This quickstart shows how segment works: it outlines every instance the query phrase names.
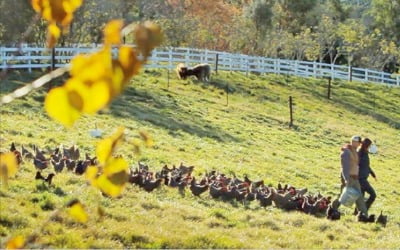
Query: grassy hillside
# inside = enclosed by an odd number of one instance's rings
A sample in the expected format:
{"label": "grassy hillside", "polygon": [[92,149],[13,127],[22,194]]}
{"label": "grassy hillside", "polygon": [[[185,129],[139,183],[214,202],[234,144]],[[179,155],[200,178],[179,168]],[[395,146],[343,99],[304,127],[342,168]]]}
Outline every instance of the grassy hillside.
{"label": "grassy hillside", "polygon": [[[389,217],[387,228],[374,223],[366,224],[357,222],[350,208],[341,207],[343,215],[340,221],[332,221],[298,212],[287,212],[273,207],[261,208],[256,200],[248,205],[211,199],[208,193],[199,198],[192,196],[189,190],[182,197],[177,190],[163,186],[150,194],[134,186],[127,186],[121,198],[106,198],[86,183],[83,177],[67,172],[56,175],[50,187],[34,179],[36,170],[31,162],[23,163],[16,177],[10,180],[8,190],[2,182],[1,191],[0,238],[2,248],[7,239],[15,235],[36,236],[27,247],[76,248],[397,248],[400,244],[400,180],[399,176],[400,154],[398,148],[400,140],[400,89],[372,84],[333,82],[331,101],[326,98],[326,79],[304,79],[271,75],[246,75],[241,73],[219,72],[208,85],[194,80],[180,81],[171,73],[169,86],[166,70],[149,70],[134,79],[126,91],[106,110],[95,116],[86,116],[80,119],[72,129],[66,129],[48,118],[43,109],[45,88],[1,107],[0,151],[8,151],[11,143],[29,145],[36,144],[48,150],[62,144],[69,146],[76,143],[84,151],[93,154],[97,139],[89,137],[89,131],[97,127],[109,135],[119,126],[127,128],[127,142],[132,141],[143,128],[155,139],[155,147],[142,150],[142,154],[136,156],[130,143],[123,144],[118,150],[134,167],[138,161],[146,162],[152,170],[160,170],[162,166],[183,163],[195,166],[194,175],[199,176],[206,171],[215,170],[242,178],[245,173],[253,180],[262,179],[268,184],[288,183],[296,187],[307,187],[309,192],[335,196],[339,194],[340,148],[354,133],[377,141],[379,153],[371,156],[371,164],[379,180],[370,179],[377,192],[377,198],[370,211],[376,214],[383,210]],[[63,212],[49,219],[52,214],[75,197],[83,202],[90,216],[88,224],[78,224]],[[15,71],[0,83],[1,96],[37,77],[38,73],[30,75]],[[288,96],[294,96],[294,128],[289,128]],[[99,216],[98,207],[103,208],[104,216]],[[229,89],[228,106],[225,90]]]}

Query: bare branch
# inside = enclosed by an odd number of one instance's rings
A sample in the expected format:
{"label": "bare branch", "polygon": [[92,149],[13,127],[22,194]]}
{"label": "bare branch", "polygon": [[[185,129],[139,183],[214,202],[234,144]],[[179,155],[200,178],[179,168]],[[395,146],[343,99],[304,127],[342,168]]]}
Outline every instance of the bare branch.
{"label": "bare branch", "polygon": [[52,80],[53,79],[58,77],[62,75],[68,71],[68,70],[67,66],[63,68],[59,68],[47,74],[42,76],[31,83],[26,85],[25,86],[20,88],[9,94],[2,97],[0,103],[1,105],[9,103],[13,101],[14,99],[25,96],[33,90],[41,87]]}

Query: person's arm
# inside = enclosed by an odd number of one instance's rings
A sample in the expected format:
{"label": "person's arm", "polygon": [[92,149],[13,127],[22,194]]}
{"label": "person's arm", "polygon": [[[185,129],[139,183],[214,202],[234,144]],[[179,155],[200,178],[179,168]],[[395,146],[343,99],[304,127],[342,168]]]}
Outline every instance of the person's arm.
{"label": "person's arm", "polygon": [[375,179],[377,179],[376,176],[376,175],[372,169],[373,168],[370,168],[370,172],[371,176]]}
{"label": "person's arm", "polygon": [[346,185],[349,181],[350,177],[350,161],[351,163],[350,152],[348,150],[344,150],[341,154],[341,158],[342,172],[343,178],[345,179]]}

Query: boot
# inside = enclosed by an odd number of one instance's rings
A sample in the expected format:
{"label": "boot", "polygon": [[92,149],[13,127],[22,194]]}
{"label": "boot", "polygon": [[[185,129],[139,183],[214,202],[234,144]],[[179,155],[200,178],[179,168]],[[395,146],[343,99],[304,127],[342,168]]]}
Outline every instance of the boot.
{"label": "boot", "polygon": [[359,213],[357,217],[357,220],[360,222],[369,222],[369,219],[364,213],[360,212]]}
{"label": "boot", "polygon": [[376,215],[372,214],[370,215],[369,215],[367,223],[368,222],[375,222],[375,216]]}

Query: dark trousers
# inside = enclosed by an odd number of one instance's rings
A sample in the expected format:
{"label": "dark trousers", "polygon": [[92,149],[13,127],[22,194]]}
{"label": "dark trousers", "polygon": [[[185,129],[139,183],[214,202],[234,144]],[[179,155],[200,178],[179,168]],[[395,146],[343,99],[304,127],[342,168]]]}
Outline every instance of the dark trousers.
{"label": "dark trousers", "polygon": [[367,194],[368,192],[369,196],[366,202],[367,209],[369,209],[376,198],[376,193],[374,189],[370,184],[367,179],[360,179],[359,182],[360,182],[361,190],[363,194],[364,197],[366,192]]}

